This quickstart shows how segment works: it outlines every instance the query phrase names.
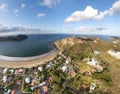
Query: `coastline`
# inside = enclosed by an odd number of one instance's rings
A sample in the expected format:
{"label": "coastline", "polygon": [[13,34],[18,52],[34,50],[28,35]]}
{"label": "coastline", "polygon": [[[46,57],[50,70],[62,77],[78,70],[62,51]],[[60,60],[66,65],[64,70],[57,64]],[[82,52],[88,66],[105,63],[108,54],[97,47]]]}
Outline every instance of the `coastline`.
{"label": "coastline", "polygon": [[18,68],[23,67],[24,68],[28,68],[42,64],[47,61],[52,60],[59,52],[59,50],[55,48],[55,49],[49,52],[38,56],[28,57],[14,57],[16,58],[12,57],[7,57],[6,60],[2,59],[0,59],[0,67],[14,68]]}

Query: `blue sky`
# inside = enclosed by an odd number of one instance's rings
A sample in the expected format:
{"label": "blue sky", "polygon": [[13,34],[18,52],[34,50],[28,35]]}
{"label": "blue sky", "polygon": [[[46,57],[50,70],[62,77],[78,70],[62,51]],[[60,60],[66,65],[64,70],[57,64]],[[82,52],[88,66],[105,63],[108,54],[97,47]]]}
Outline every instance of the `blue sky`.
{"label": "blue sky", "polygon": [[119,35],[120,37],[120,0],[0,0],[0,29],[1,35],[8,34],[27,33],[33,34],[40,33],[65,33],[84,34],[93,34],[112,35]]}

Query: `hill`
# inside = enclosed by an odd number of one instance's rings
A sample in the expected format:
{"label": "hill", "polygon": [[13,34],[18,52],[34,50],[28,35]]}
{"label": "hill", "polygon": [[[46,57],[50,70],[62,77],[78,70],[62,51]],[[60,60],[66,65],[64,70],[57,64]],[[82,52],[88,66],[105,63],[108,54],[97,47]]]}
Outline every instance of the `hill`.
{"label": "hill", "polygon": [[[120,74],[119,76],[120,68],[120,60],[117,59],[111,56],[107,53],[109,50],[120,51],[120,49],[119,45],[114,43],[97,38],[85,38],[75,37],[74,35],[74,37],[63,39],[55,42],[56,47],[66,54],[70,56],[76,60],[75,64],[82,67],[79,68],[79,70],[81,73],[89,70],[91,68],[83,62],[85,61],[83,60],[92,59],[92,57],[94,57],[99,61],[102,66],[104,66],[104,71],[102,73],[94,74],[90,77],[84,78],[86,76],[81,76],[85,79],[89,79],[88,82],[92,80],[99,80],[102,85],[102,86],[98,88],[99,89],[97,90],[102,92],[97,94],[118,94],[120,91],[120,80],[119,82]],[[99,53],[97,56],[95,53],[95,51],[98,51]]]}

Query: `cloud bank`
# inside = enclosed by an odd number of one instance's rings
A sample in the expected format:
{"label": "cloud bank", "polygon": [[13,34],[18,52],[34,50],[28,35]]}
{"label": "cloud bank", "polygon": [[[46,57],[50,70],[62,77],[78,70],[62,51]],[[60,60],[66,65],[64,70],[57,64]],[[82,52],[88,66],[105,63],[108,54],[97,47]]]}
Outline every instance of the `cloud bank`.
{"label": "cloud bank", "polygon": [[116,1],[112,6],[112,7],[107,10],[106,10],[102,12],[100,12],[96,9],[95,9],[91,6],[87,6],[84,11],[76,11],[74,12],[68,17],[64,20],[66,24],[67,23],[74,22],[79,22],[85,20],[90,20],[88,19],[94,20],[98,20],[102,19],[106,16],[109,15],[110,16],[115,15],[120,13],[120,0]]}
{"label": "cloud bank", "polygon": [[39,34],[50,33],[54,33],[54,30],[50,29],[43,29],[33,28],[22,26],[9,26],[1,24],[0,25],[0,36],[7,36],[12,35],[25,34]]}

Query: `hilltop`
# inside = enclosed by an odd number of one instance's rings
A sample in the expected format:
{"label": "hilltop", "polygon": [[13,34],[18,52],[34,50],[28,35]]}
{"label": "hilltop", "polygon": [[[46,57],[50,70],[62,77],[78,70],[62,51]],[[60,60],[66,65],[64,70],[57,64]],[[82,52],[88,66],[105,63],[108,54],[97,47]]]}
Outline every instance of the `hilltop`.
{"label": "hilltop", "polygon": [[[103,86],[101,88],[101,92],[104,91],[102,92],[110,91],[110,92],[106,94],[118,94],[119,91],[120,93],[119,87],[120,89],[120,84],[119,80],[120,76],[118,72],[120,71],[120,60],[113,57],[108,54],[108,51],[111,50],[120,52],[119,42],[111,42],[104,40],[103,40],[99,38],[88,38],[84,37],[82,38],[74,36],[73,37],[60,40],[55,42],[56,47],[70,56],[76,60],[76,65],[80,65],[82,67],[78,70],[81,72],[84,72],[89,70],[90,69],[89,66],[85,65],[84,60],[91,59],[93,57],[94,57],[99,61],[101,65],[103,65],[105,69],[104,69],[103,73],[98,74],[94,74],[92,75],[96,78],[97,75],[97,81],[99,78],[99,81],[107,79],[105,82],[109,82],[110,80],[110,83],[107,83],[101,82]],[[96,56],[95,51],[99,52],[98,56],[97,54]],[[93,79],[89,77],[88,77],[87,79]],[[118,39],[117,39],[113,41],[118,41]],[[105,78],[106,77],[108,78]]]}

